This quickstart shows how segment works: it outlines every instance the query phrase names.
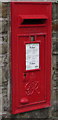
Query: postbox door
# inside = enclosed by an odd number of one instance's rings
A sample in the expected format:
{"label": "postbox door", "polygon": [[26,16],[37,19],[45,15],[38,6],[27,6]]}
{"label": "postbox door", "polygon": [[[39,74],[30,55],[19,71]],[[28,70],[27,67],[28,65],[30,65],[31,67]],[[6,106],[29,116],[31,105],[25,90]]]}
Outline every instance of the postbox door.
{"label": "postbox door", "polygon": [[45,76],[45,36],[43,35],[37,35],[33,36],[33,40],[34,39],[32,42],[32,37],[30,34],[29,36],[27,35],[20,36],[19,34],[18,39],[18,48],[17,46],[18,50],[18,59],[19,63],[18,68],[18,94],[19,98],[17,102],[19,105],[18,104],[19,108],[25,106],[35,104],[42,102],[45,102],[46,98],[46,88],[45,83],[46,85]]}

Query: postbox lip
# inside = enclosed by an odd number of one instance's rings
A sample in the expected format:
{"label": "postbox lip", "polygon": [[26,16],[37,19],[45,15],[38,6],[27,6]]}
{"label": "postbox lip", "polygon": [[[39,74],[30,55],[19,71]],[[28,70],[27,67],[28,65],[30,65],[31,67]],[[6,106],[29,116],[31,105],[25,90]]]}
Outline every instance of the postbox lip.
{"label": "postbox lip", "polygon": [[29,3],[34,4],[47,4],[45,5],[49,4],[47,5],[51,4],[52,6],[52,2],[46,2],[34,1],[35,2],[30,1],[26,2],[28,1],[11,1],[11,3],[13,3],[18,4],[18,3],[22,4],[26,3],[24,4],[31,4]]}
{"label": "postbox lip", "polygon": [[48,17],[44,15],[21,15],[18,17],[22,17],[20,18],[24,20],[25,19],[45,19],[43,20],[48,19]]}

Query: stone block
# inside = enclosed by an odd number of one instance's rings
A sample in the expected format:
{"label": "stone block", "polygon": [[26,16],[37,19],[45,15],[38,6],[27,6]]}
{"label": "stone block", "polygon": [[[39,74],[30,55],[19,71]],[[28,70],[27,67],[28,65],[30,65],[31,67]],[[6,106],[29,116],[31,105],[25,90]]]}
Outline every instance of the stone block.
{"label": "stone block", "polygon": [[2,47],[2,54],[3,54],[7,53],[7,42],[3,42]]}
{"label": "stone block", "polygon": [[49,108],[45,108],[43,109],[31,111],[25,113],[21,113],[16,115],[11,115],[11,118],[20,119],[33,119],[31,118],[37,119],[41,119],[39,120],[44,119],[48,119],[49,113]]}
{"label": "stone block", "polygon": [[53,46],[52,49],[53,47],[53,52],[58,52],[58,39],[55,40],[57,41],[53,41]]}
{"label": "stone block", "polygon": [[0,18],[0,34],[2,34],[2,20]]}
{"label": "stone block", "polygon": [[56,24],[57,23],[53,23],[52,28],[53,31],[58,31],[58,23]]}
{"label": "stone block", "polygon": [[53,41],[52,50],[52,52],[56,51],[56,41]]}
{"label": "stone block", "polygon": [[5,18],[7,17],[7,3],[5,2],[6,3],[2,3],[2,17]]}
{"label": "stone block", "polygon": [[55,77],[58,78],[58,70],[56,70],[55,73]]}
{"label": "stone block", "polygon": [[57,3],[53,3],[52,13],[53,17],[52,15],[53,19],[53,20],[58,19],[58,3],[56,4]]}
{"label": "stone block", "polygon": [[58,101],[56,101],[58,100],[54,101],[53,108],[54,106],[54,111],[58,111]]}
{"label": "stone block", "polygon": [[2,86],[2,68],[0,66],[0,86]]}
{"label": "stone block", "polygon": [[58,57],[56,55],[56,70],[58,70]]}
{"label": "stone block", "polygon": [[2,44],[0,42],[0,54],[2,54]]}
{"label": "stone block", "polygon": [[53,107],[52,114],[54,117],[58,117],[58,90],[55,89],[54,92],[55,92],[54,95],[55,99],[54,97]]}
{"label": "stone block", "polygon": [[58,31],[56,31],[56,38],[58,38]]}
{"label": "stone block", "polygon": [[53,87],[56,87],[56,80],[53,80]]}
{"label": "stone block", "polygon": [[[8,58],[9,59],[7,55],[8,54],[2,54],[4,55],[0,54],[0,66],[2,66],[2,69],[7,70],[3,67],[7,66],[8,67],[9,62]],[[7,65],[7,63],[8,63],[8,64]]]}
{"label": "stone block", "polygon": [[56,5],[56,19],[58,19],[58,2]]}
{"label": "stone block", "polygon": [[56,91],[56,101],[58,101],[58,88]]}
{"label": "stone block", "polygon": [[[7,53],[3,55],[2,58],[4,64],[4,68],[6,64],[7,65],[7,62],[9,64],[8,58],[7,54],[9,53]],[[7,66],[7,67],[8,67],[9,66]],[[5,70],[6,70],[6,69],[5,68]]]}
{"label": "stone block", "polygon": [[2,91],[0,87],[1,94],[0,92],[0,117],[2,114]]}
{"label": "stone block", "polygon": [[56,19],[56,4],[54,3],[52,7],[52,16],[53,20]]}
{"label": "stone block", "polygon": [[4,33],[4,34],[8,32],[8,21],[4,19],[2,22],[2,33]]}
{"label": "stone block", "polygon": [[4,85],[7,85],[8,83],[9,78],[8,69],[8,64],[6,63],[4,63],[4,66],[2,68],[2,80],[3,86],[6,87]]}
{"label": "stone block", "polygon": [[2,17],[2,2],[0,2],[0,17]]}
{"label": "stone block", "polygon": [[56,56],[54,54],[52,57],[52,63],[53,69],[56,68]]}
{"label": "stone block", "polygon": [[52,93],[52,107],[54,103],[55,100],[56,102],[56,93],[54,88],[53,86]]}
{"label": "stone block", "polygon": [[57,76],[56,83],[56,87],[58,87],[58,78]]}
{"label": "stone block", "polygon": [[57,120],[58,118],[58,111],[53,111],[52,114],[53,118],[57,118],[55,119],[53,120]]}
{"label": "stone block", "polygon": [[1,67],[3,63],[2,58],[2,56],[0,56],[0,67]]}
{"label": "stone block", "polygon": [[0,34],[0,44],[2,41],[2,34]]}
{"label": "stone block", "polygon": [[8,42],[8,34],[2,34],[2,42]]}
{"label": "stone block", "polygon": [[[0,95],[0,119],[2,116],[2,91],[0,87],[0,92],[1,90]],[[2,120],[2,119],[1,118],[1,120]]]}
{"label": "stone block", "polygon": [[10,2],[5,2],[5,0],[2,4],[2,16],[3,18],[7,18],[10,14]]}
{"label": "stone block", "polygon": [[52,31],[52,41],[56,41],[56,31]]}
{"label": "stone block", "polygon": [[8,62],[7,58],[7,54],[3,54],[2,56],[2,60],[4,64],[3,68],[3,70],[5,66]]}
{"label": "stone block", "polygon": [[58,40],[57,38],[56,45],[56,51],[58,51]]}
{"label": "stone block", "polygon": [[52,46],[54,41],[55,44],[56,40],[56,35],[55,37],[53,33],[52,42]]}
{"label": "stone block", "polygon": [[3,99],[3,111],[7,111],[8,109],[8,103],[7,96],[4,96]]}

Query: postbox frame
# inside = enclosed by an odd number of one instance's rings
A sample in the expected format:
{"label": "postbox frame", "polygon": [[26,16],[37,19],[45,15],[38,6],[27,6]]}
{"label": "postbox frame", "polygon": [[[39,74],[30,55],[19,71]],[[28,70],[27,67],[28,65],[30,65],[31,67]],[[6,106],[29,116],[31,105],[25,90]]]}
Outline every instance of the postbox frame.
{"label": "postbox frame", "polygon": [[[49,59],[49,63],[50,67],[49,65],[49,70],[48,72],[46,68],[45,71],[47,71],[47,75],[49,75],[50,80],[46,80],[48,81],[45,83],[47,87],[45,93],[46,91],[45,95],[46,93],[46,97],[44,101],[39,101],[35,106],[35,104],[32,106],[31,107],[27,105],[27,108],[26,106],[22,108],[19,108],[19,105],[17,109],[17,103],[15,97],[19,95],[16,95],[18,90],[18,81],[15,80],[15,76],[17,80],[18,79],[17,74],[18,76],[18,69],[16,69],[15,71],[15,67],[17,63],[18,55],[18,38],[16,43],[16,47],[14,44],[15,40],[14,38],[16,37],[13,37],[14,31],[13,31],[15,28],[13,21],[13,19],[14,19],[12,15],[14,6],[14,4],[18,5],[16,4],[28,4],[26,3],[31,4],[37,4],[37,3],[41,5],[41,4],[45,5],[43,4],[50,5],[50,11],[52,7],[52,3],[50,2],[11,2],[11,20],[12,18],[11,25],[11,32],[12,30],[11,37],[11,85],[12,83],[11,87],[12,91],[11,90],[12,98],[12,107],[11,105],[12,109],[12,114],[15,114],[25,112],[34,110],[43,108],[51,106],[51,50],[52,52],[51,47],[51,39],[52,35],[51,32],[52,28],[51,23],[50,21],[50,37],[49,35],[50,39],[49,44],[46,40],[47,40],[47,33],[40,33],[42,34],[39,33],[34,35],[43,36],[45,36],[45,40],[47,45],[47,42],[49,47],[48,54],[50,58]],[[25,34],[21,35],[22,34],[17,34],[17,39],[20,35],[21,36],[29,36],[29,34]],[[28,25],[21,25],[23,26],[19,25],[18,27],[21,27],[19,26],[23,27],[26,26],[24,27],[28,27]],[[35,27],[35,25],[30,25],[30,27]],[[45,26],[48,24],[44,25],[37,25],[40,26]],[[50,16],[52,16],[52,12],[50,12]],[[27,43],[28,45],[29,42],[25,42],[25,45]],[[39,44],[41,44],[41,42],[39,39]],[[32,43],[38,43],[36,42],[30,42]],[[16,58],[15,62],[14,63],[15,56]],[[46,77],[48,76],[45,76],[45,79],[48,79]],[[13,52],[16,50],[17,53]],[[46,57],[47,55],[47,53],[45,52]],[[17,91],[14,92],[15,88]],[[52,17],[50,19],[52,22]],[[31,36],[35,34],[30,34]],[[47,64],[46,62],[45,67]],[[41,69],[40,67],[39,70]],[[29,70],[25,71],[26,72]],[[17,67],[18,68],[18,64]],[[32,71],[34,71],[33,69]],[[48,83],[49,81],[49,85]]]}

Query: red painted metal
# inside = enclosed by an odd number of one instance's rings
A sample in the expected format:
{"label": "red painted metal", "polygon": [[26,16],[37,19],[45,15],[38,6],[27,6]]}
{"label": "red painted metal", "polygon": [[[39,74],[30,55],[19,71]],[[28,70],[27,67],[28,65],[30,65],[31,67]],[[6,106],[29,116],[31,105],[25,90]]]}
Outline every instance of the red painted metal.
{"label": "red painted metal", "polygon": [[[52,6],[51,2],[11,2],[11,75],[12,97],[12,114],[20,113],[29,111],[42,108],[49,107],[50,105],[51,87],[51,19],[52,21],[51,12]],[[38,60],[39,67],[36,68],[38,69],[27,69],[26,67],[27,61],[26,54],[27,54],[26,50],[28,45],[30,46],[31,45],[38,46],[39,58],[39,62]],[[34,39],[32,42],[32,35]],[[37,55],[37,50],[36,53]]]}

